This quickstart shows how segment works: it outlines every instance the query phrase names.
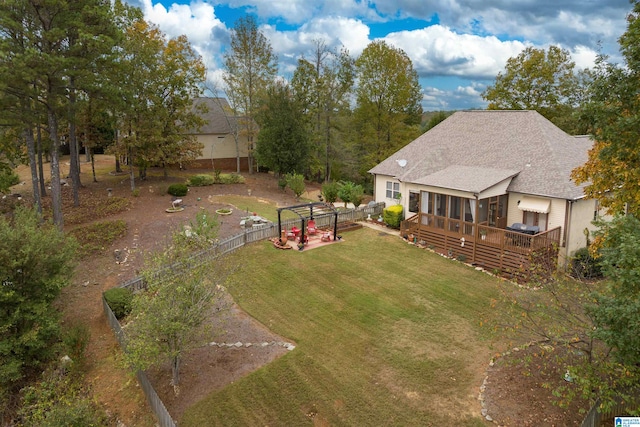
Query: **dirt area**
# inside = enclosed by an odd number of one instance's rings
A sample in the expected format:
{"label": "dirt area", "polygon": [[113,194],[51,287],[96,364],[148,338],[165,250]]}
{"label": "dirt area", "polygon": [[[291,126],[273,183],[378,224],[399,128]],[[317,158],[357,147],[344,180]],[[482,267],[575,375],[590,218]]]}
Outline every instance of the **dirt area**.
{"label": "dirt area", "polygon": [[[181,174],[174,170],[166,181],[159,172],[151,173],[146,181],[135,181],[140,195],[132,198],[128,175],[105,175],[96,183],[92,182],[89,164],[82,164],[81,207],[72,207],[70,188],[64,190],[65,212],[94,220],[123,219],[129,227],[126,235],[96,255],[82,260],[77,267],[72,284],[64,290],[60,305],[64,311],[66,324],[85,323],[91,328],[92,336],[87,351],[87,369],[86,380],[96,399],[120,426],[155,426],[155,421],[134,376],[125,368],[118,345],[104,317],[101,302],[102,292],[136,276],[142,265],[145,252],[160,248],[178,225],[194,218],[196,213],[202,209],[212,213],[217,209],[229,206],[215,202],[218,195],[243,195],[276,202],[280,206],[296,204],[293,193],[280,191],[274,176],[267,174],[245,175],[246,183],[192,188],[183,199],[184,212],[166,213],[172,198],[165,192],[170,183],[181,182],[191,173],[207,173],[200,169]],[[258,346],[225,348],[204,345],[183,359],[182,385],[177,396],[169,384],[170,372],[162,367],[150,371],[149,375],[174,419],[179,420],[184,410],[214,390],[219,389],[287,352],[283,346]],[[515,363],[506,363],[513,357],[506,357],[488,369],[487,387],[484,393],[485,405],[489,415],[501,425],[568,426],[578,424],[582,417],[574,405],[565,411],[553,406],[551,391],[541,385],[549,380],[541,371]],[[218,333],[211,341],[253,343],[286,341],[286,338],[276,336],[229,301],[231,309],[226,311],[216,329]],[[113,197],[127,198],[130,204],[126,210],[105,218],[96,218],[96,206],[108,196],[109,187]],[[240,217],[246,215],[242,206],[237,206],[229,216],[220,217],[220,238],[240,232]],[[109,170],[113,158],[106,156],[97,156],[97,168]],[[318,185],[308,185],[310,200],[317,200]],[[14,192],[29,193],[29,184],[12,188]],[[118,263],[113,255],[116,249],[122,251],[125,261]],[[27,167],[19,170],[26,183],[30,182]],[[70,224],[65,228],[70,229],[79,225]]]}
{"label": "dirt area", "polygon": [[485,405],[488,415],[500,426],[530,426],[535,427],[570,426],[581,425],[586,413],[590,408],[589,403],[577,398],[567,406],[561,407],[552,403],[561,400],[552,395],[553,389],[559,386],[573,387],[565,378],[566,369],[554,363],[555,358],[562,349],[545,346],[532,345],[512,352],[496,360],[487,372],[486,389],[484,393]]}

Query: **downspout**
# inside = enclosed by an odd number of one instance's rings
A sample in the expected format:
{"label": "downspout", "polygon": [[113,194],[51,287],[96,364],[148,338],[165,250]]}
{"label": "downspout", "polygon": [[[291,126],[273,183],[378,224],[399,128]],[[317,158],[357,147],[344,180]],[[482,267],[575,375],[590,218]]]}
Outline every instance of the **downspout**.
{"label": "downspout", "polygon": [[565,262],[564,269],[566,270],[568,264],[569,258],[569,247],[568,243],[570,238],[570,228],[568,225],[572,215],[573,200],[568,200],[569,209],[567,210],[567,214],[565,220]]}

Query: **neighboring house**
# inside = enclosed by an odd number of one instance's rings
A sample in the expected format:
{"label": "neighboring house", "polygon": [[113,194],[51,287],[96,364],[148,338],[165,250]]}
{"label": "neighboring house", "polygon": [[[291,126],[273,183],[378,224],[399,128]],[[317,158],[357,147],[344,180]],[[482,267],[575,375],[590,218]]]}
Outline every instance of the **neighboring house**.
{"label": "neighboring house", "polygon": [[585,163],[592,144],[591,138],[570,136],[535,111],[478,110],[457,112],[370,170],[374,177],[374,199],[388,204],[402,203],[407,220],[403,222],[402,233],[444,253],[484,267],[526,276],[535,259],[547,259],[555,266],[557,254],[562,265],[579,248],[586,246],[585,229],[593,230],[591,222],[598,213],[597,201],[584,198],[583,188],[571,181],[570,174],[574,168]]}
{"label": "neighboring house", "polygon": [[196,167],[208,168],[220,170],[236,171],[238,152],[236,146],[236,136],[238,140],[238,145],[241,171],[248,171],[248,156],[247,151],[248,145],[246,136],[242,136],[238,130],[237,117],[232,115],[228,102],[225,98],[210,98],[202,97],[195,100],[194,105],[205,105],[208,111],[202,115],[205,123],[200,129],[193,131],[199,142],[204,145],[201,156],[195,161]]}

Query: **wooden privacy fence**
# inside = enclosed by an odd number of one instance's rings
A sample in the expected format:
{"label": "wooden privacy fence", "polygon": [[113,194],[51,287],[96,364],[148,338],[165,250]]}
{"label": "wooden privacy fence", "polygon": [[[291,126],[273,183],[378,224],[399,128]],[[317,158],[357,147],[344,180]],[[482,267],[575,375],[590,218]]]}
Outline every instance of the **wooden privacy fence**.
{"label": "wooden privacy fence", "polygon": [[[154,277],[166,276],[173,277],[186,269],[205,263],[225,254],[232,252],[249,243],[279,237],[281,232],[274,223],[250,228],[239,234],[216,242],[209,248],[193,254],[183,261],[162,268],[154,273]],[[137,370],[136,375],[140,385],[150,405],[158,420],[161,427],[176,427],[177,425],[169,413],[144,372]],[[384,203],[376,203],[368,206],[340,212],[338,216],[338,223],[360,221],[368,217],[381,214],[384,208]],[[126,339],[122,327],[103,296],[102,299],[104,311],[109,325],[112,329],[122,349],[126,352]],[[145,280],[141,275],[122,283],[118,286],[137,292],[146,288]],[[330,227],[332,218],[326,218],[318,218],[315,225],[319,228]],[[290,229],[293,225],[300,224],[300,218],[282,221],[283,227]]]}
{"label": "wooden privacy fence", "polygon": [[[161,427],[176,427],[177,425],[171,416],[146,375],[142,370],[137,370],[136,376],[141,387],[152,409],[156,416]],[[106,301],[102,295],[103,308],[109,325],[113,330],[117,340],[126,353],[126,342],[124,332],[119,322]]]}
{"label": "wooden privacy fence", "polygon": [[629,404],[620,401],[615,405],[606,411],[602,411],[599,407],[601,402],[600,402],[599,398],[592,407],[582,422],[581,427],[610,427],[614,426],[614,418],[620,416],[628,416]]}

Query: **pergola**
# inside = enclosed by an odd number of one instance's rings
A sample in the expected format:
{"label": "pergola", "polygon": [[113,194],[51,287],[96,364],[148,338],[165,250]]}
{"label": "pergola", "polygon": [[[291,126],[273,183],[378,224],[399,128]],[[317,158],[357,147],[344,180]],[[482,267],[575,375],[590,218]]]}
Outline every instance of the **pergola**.
{"label": "pergola", "polygon": [[333,215],[334,219],[333,224],[334,228],[333,239],[335,241],[337,233],[338,215],[338,211],[331,205],[321,202],[313,202],[311,203],[303,204],[285,207],[277,209],[278,215],[278,230],[282,230],[281,215],[282,211],[287,210],[297,214],[301,221],[301,234],[300,241],[304,242],[305,225],[308,220],[314,220],[317,218],[325,217]]}

